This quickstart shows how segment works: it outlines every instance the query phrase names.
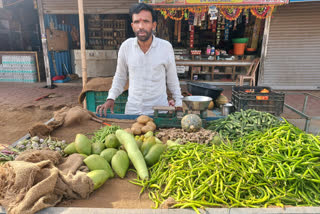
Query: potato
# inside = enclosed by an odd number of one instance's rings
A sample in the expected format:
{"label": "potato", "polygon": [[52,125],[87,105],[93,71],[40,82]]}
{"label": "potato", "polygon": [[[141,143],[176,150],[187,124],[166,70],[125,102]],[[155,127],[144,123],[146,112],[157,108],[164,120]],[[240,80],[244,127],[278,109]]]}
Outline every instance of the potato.
{"label": "potato", "polygon": [[141,130],[143,134],[147,133],[149,131],[153,131],[154,130],[153,127],[147,125],[145,126],[141,129]]}
{"label": "potato", "polygon": [[131,134],[133,134],[133,130],[132,132],[131,128],[126,128],[125,131]]}
{"label": "potato", "polygon": [[131,129],[134,135],[140,135],[141,133],[141,129],[137,127],[132,127]]}
{"label": "potato", "polygon": [[151,118],[145,115],[142,115],[137,118],[137,122],[144,124],[145,124],[151,120]]}
{"label": "potato", "polygon": [[146,125],[144,124],[142,124],[138,122],[137,122],[133,124],[132,124],[131,128],[140,128],[140,129],[144,126]]}
{"label": "potato", "polygon": [[156,124],[154,122],[150,121],[149,122],[148,121],[146,125],[149,126],[153,127],[155,129],[151,130],[154,131],[156,128]]}

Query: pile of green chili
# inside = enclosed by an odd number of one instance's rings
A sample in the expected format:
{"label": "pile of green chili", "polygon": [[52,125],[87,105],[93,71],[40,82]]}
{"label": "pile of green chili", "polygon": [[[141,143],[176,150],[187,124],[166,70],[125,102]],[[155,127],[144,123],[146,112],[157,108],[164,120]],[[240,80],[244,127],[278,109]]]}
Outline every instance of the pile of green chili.
{"label": "pile of green chili", "polygon": [[271,114],[266,112],[258,111],[251,109],[245,111],[241,110],[240,112],[236,112],[227,116],[228,117],[217,120],[212,121],[208,124],[207,129],[217,132],[222,136],[231,140],[235,140],[236,139],[250,134],[255,131],[262,131],[273,127],[278,126],[282,123],[278,118]]}
{"label": "pile of green chili", "polygon": [[156,208],[171,196],[176,203],[173,207],[185,208],[189,207],[194,209],[198,212],[197,208],[214,207],[266,207],[273,205],[282,207],[286,205],[301,206],[309,206],[320,205],[320,144],[319,137],[307,134],[285,121],[281,126],[275,127],[264,132],[256,132],[232,143],[223,143],[219,146],[215,145],[210,146],[191,143],[184,145],[170,147],[161,157],[159,162],[150,168],[150,181],[134,180],[133,183],[142,186],[142,193],[145,189],[149,189],[149,196],[154,203]]}
{"label": "pile of green chili", "polygon": [[117,131],[116,130],[120,129],[120,126],[116,125],[113,125],[109,126],[105,126],[93,133],[93,137],[91,139],[92,142],[100,142],[104,143],[105,141],[106,136],[110,135],[108,134],[113,134]]}

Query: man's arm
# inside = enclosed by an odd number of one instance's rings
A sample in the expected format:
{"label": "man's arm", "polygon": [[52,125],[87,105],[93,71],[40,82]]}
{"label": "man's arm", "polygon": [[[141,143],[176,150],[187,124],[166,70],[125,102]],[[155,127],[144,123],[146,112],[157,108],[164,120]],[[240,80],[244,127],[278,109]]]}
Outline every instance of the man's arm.
{"label": "man's arm", "polygon": [[182,107],[182,98],[180,85],[177,73],[175,59],[174,52],[172,47],[170,43],[170,47],[168,51],[168,62],[166,66],[166,74],[167,85],[169,89],[172,94],[172,96],[175,101],[175,106],[178,107]]}
{"label": "man's arm", "polygon": [[115,100],[123,91],[128,79],[128,70],[125,53],[125,47],[121,46],[119,50],[117,64],[116,72],[114,77],[113,80],[111,89],[109,91],[107,100],[108,99],[110,99]]}
{"label": "man's arm", "polygon": [[114,101],[123,91],[128,78],[128,74],[127,76],[128,71],[127,66],[124,47],[122,46],[121,45],[118,55],[117,67],[115,75],[113,79],[112,86],[110,90],[109,89],[108,97],[105,103],[101,105],[97,106],[96,113],[100,114],[101,117],[104,113],[105,117],[107,114],[107,110],[110,109],[112,114],[113,113],[114,105]]}

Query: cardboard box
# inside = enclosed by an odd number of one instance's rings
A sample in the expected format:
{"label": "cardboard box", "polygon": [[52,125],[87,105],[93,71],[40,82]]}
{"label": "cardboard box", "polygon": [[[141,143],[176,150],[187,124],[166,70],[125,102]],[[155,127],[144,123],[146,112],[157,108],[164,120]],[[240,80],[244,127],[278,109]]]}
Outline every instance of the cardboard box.
{"label": "cardboard box", "polygon": [[46,29],[47,42],[49,51],[65,51],[69,49],[68,38],[68,33],[65,31],[56,30]]}
{"label": "cardboard box", "polygon": [[176,66],[177,71],[178,75],[180,72],[180,74],[185,73],[186,69],[185,66]]}

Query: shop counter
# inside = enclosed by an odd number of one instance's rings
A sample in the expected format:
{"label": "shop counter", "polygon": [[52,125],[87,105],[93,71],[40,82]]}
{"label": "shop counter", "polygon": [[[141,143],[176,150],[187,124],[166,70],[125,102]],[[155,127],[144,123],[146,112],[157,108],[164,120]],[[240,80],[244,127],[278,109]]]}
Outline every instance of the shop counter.
{"label": "shop counter", "polygon": [[[246,67],[251,65],[252,61],[253,60],[194,60],[196,61],[190,60],[176,60],[176,65],[179,66],[190,66],[191,68],[191,81],[192,79],[194,74],[211,74],[212,81],[214,79],[214,75],[223,75],[230,74],[233,81],[235,80],[236,71],[236,67]],[[232,71],[230,72],[214,72],[214,70],[215,66],[232,67]],[[211,72],[196,72],[192,70],[192,67],[196,67],[197,66],[207,67],[211,68]]]}

